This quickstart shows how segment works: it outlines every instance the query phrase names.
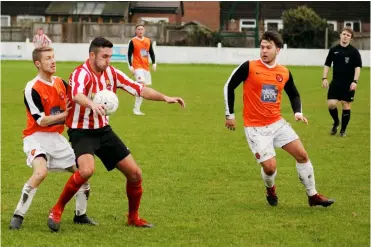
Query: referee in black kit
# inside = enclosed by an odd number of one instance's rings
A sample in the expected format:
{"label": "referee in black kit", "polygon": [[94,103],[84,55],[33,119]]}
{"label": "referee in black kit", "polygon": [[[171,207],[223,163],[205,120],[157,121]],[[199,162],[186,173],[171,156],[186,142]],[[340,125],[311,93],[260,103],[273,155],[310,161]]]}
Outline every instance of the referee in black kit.
{"label": "referee in black kit", "polygon": [[[340,136],[345,138],[346,134],[346,128],[349,122],[351,113],[350,108],[353,101],[362,65],[361,57],[359,51],[354,47],[350,43],[354,35],[353,30],[349,27],[345,27],[340,34],[340,43],[330,49],[325,62],[322,81],[322,87],[328,88],[329,86],[327,98],[329,112],[334,121],[330,134],[335,135],[340,124],[338,114],[337,105],[338,101],[341,101],[343,110],[342,114]],[[330,85],[328,84],[327,75],[332,63],[333,63],[333,77]]]}

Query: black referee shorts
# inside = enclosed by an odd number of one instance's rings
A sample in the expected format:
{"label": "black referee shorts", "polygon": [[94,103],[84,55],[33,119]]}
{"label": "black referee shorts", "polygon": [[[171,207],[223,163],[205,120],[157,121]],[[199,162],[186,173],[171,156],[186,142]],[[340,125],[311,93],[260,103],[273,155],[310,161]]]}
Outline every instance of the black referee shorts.
{"label": "black referee shorts", "polygon": [[[89,130],[83,129],[69,129],[67,133],[68,133],[70,142],[75,153],[76,159],[80,156],[84,154],[90,154],[98,156],[105,166],[108,171],[113,170],[116,166],[116,164],[130,154],[130,151],[117,135],[113,131],[110,126],[106,126],[100,129]],[[78,166],[77,161],[76,165]]]}
{"label": "black referee shorts", "polygon": [[350,84],[346,83],[340,84],[342,83],[337,83],[331,82],[328,92],[327,97],[328,100],[334,99],[342,101],[351,102],[353,102],[354,101],[355,91],[350,91]]}

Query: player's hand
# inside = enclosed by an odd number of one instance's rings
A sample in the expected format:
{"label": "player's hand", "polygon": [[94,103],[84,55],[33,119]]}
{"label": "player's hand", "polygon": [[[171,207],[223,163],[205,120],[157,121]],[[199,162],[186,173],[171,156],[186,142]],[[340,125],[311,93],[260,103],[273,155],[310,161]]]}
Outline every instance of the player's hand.
{"label": "player's hand", "polygon": [[65,111],[68,115],[68,112],[72,109],[72,105],[70,100],[68,98],[66,101],[66,110]]}
{"label": "player's hand", "polygon": [[230,130],[236,131],[235,130],[236,126],[236,122],[235,119],[226,119],[225,123],[225,127],[226,127]]}
{"label": "player's hand", "polygon": [[165,96],[164,101],[170,104],[175,103],[179,103],[183,109],[184,107],[185,109],[185,103],[183,99],[178,97],[171,97]]}
{"label": "player's hand", "polygon": [[93,102],[91,106],[91,110],[92,110],[95,117],[99,115],[104,116],[106,115],[105,106],[100,104],[96,104]]}
{"label": "player's hand", "polygon": [[306,124],[308,124],[308,120],[304,117],[302,113],[295,113],[295,120],[297,121],[301,121],[305,123]]}
{"label": "player's hand", "polygon": [[133,76],[134,74],[134,70],[133,66],[130,66],[129,69],[132,74]]}
{"label": "player's hand", "polygon": [[323,79],[322,83],[322,87],[324,88],[328,88],[329,84],[328,85],[328,80],[327,79]]}
{"label": "player's hand", "polygon": [[64,114],[65,117],[67,117],[69,112],[72,108],[71,102],[67,99],[66,102],[66,108],[64,112],[61,114]]}
{"label": "player's hand", "polygon": [[152,70],[155,72],[157,69],[157,65],[156,64],[152,64]]}
{"label": "player's hand", "polygon": [[352,82],[350,86],[350,91],[355,91],[357,86],[357,83],[353,82]]}

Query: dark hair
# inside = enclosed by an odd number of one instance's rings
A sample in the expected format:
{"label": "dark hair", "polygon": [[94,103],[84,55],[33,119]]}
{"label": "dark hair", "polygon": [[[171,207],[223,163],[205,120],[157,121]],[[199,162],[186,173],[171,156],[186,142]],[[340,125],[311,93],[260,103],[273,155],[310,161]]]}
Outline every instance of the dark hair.
{"label": "dark hair", "polygon": [[141,26],[144,28],[144,25],[142,24],[138,24],[135,26],[135,30],[136,29]]}
{"label": "dark hair", "polygon": [[52,47],[47,46],[43,47],[35,48],[32,53],[33,62],[35,63],[37,61],[41,61],[42,53],[48,51],[54,51],[54,49]]}
{"label": "dark hair", "polygon": [[261,44],[262,40],[266,40],[270,42],[273,41],[276,47],[278,48],[282,48],[283,46],[283,40],[280,34],[276,32],[272,31],[265,31],[261,37],[260,42]]}
{"label": "dark hair", "polygon": [[98,47],[99,48],[107,48],[105,47],[112,48],[113,46],[113,44],[108,40],[102,37],[96,37],[91,43],[89,49],[89,53],[92,52],[96,53]]}
{"label": "dark hair", "polygon": [[351,34],[351,38],[353,38],[354,34],[354,32],[352,28],[348,26],[347,26],[343,28],[341,32],[342,33],[344,31],[346,31],[350,33]]}

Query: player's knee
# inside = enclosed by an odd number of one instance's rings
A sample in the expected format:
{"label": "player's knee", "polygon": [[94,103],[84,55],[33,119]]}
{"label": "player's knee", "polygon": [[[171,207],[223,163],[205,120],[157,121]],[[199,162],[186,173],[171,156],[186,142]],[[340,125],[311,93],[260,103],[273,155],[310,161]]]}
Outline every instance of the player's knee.
{"label": "player's knee", "polygon": [[275,173],[276,167],[275,166],[271,166],[267,169],[264,169],[264,173],[269,176],[273,175]]}
{"label": "player's knee", "polygon": [[138,167],[130,173],[128,174],[127,179],[130,181],[140,181],[142,178],[142,172],[140,168]]}
{"label": "player's knee", "polygon": [[332,110],[333,109],[337,108],[337,104],[335,103],[330,102],[329,104],[328,102],[328,108]]}
{"label": "player's knee", "polygon": [[300,151],[296,156],[296,159],[298,163],[304,163],[308,162],[308,158],[309,160],[307,152],[304,150]]}
{"label": "player's knee", "polygon": [[88,179],[93,175],[95,171],[94,158],[92,155],[88,154],[86,155],[81,155],[78,159],[77,161],[78,165],[78,169],[80,174],[84,179]]}
{"label": "player's knee", "polygon": [[35,179],[36,180],[39,182],[43,181],[46,178],[47,174],[47,169],[46,167],[44,168],[40,168],[35,171],[33,175],[33,176]]}
{"label": "player's knee", "polygon": [[95,167],[93,166],[91,167],[89,167],[79,168],[79,172],[82,178],[87,179],[88,179],[93,175],[95,171]]}
{"label": "player's knee", "polygon": [[263,167],[264,173],[269,176],[273,175],[274,174],[276,170],[276,166],[275,161],[266,161],[265,163],[264,161]]}
{"label": "player's knee", "polygon": [[350,103],[346,102],[342,102],[342,109],[345,110],[350,110]]}

